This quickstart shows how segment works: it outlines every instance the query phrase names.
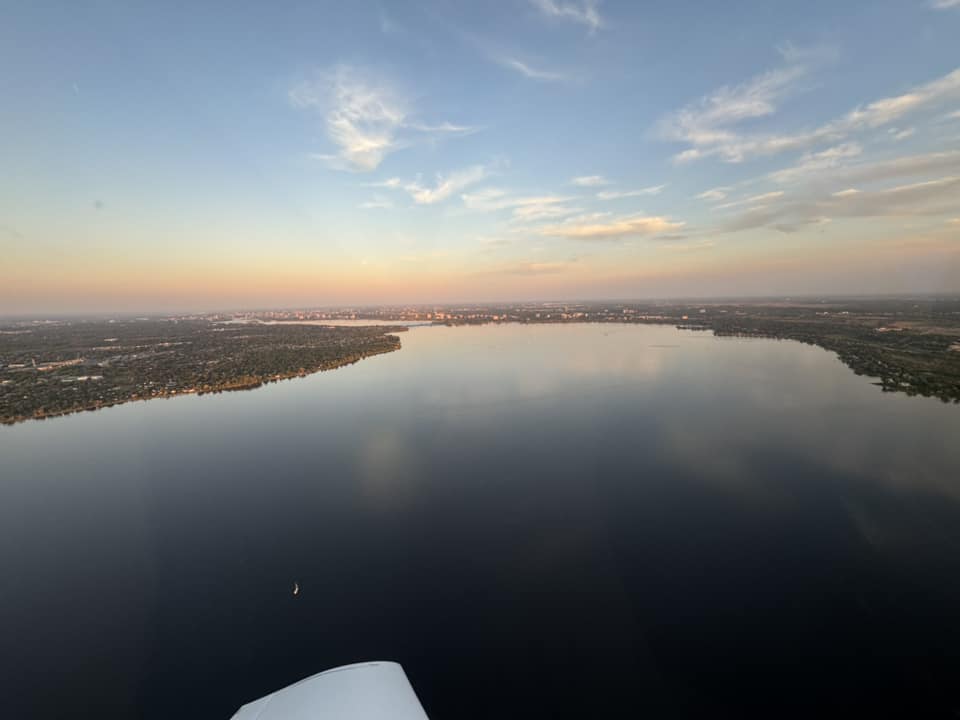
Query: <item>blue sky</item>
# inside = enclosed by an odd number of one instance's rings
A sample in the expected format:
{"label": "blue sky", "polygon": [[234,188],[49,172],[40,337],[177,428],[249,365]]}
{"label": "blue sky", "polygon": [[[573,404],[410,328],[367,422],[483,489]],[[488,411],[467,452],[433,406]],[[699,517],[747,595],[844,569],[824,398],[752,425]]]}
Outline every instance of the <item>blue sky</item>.
{"label": "blue sky", "polygon": [[7,9],[0,31],[0,249],[0,312],[554,298],[650,297],[841,292],[960,291],[960,1],[648,3],[578,0],[505,0],[495,3],[438,2],[225,4],[29,3]]}

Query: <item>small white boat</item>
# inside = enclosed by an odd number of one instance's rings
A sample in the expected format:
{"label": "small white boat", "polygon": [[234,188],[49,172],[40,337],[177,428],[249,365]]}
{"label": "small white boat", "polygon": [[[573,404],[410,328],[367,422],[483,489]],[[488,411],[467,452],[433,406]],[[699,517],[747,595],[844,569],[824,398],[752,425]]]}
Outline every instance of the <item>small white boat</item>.
{"label": "small white boat", "polygon": [[299,585],[295,580],[293,590],[293,595],[296,596],[300,593],[300,589]]}

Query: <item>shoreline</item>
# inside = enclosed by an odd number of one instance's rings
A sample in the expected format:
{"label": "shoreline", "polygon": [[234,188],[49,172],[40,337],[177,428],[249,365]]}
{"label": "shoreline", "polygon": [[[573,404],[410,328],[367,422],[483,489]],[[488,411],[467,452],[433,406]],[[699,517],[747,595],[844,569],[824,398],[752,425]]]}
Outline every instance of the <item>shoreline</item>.
{"label": "shoreline", "polygon": [[166,400],[189,395],[200,396],[228,392],[251,391],[272,383],[306,377],[319,373],[334,370],[355,364],[365,359],[398,351],[403,347],[399,340],[395,347],[352,355],[309,369],[302,369],[295,372],[277,374],[263,377],[254,376],[234,382],[185,390],[163,391],[146,397],[134,396],[121,400],[105,403],[97,403],[51,412],[0,419],[0,426],[11,426],[36,420],[40,421],[73,415],[84,412],[92,412],[137,402],[146,402],[162,399]]}
{"label": "shoreline", "polygon": [[[810,322],[793,318],[763,317],[648,317],[598,319],[600,318],[451,320],[420,323],[419,326],[440,326],[453,327],[490,325],[609,325],[613,324],[671,326],[678,330],[709,331],[717,338],[732,337],[784,340],[815,346],[836,356],[842,364],[855,374],[876,380],[872,383],[884,392],[935,398],[945,403],[960,404],[960,354],[947,336],[915,332],[905,328],[900,332],[878,332],[877,328],[866,324],[831,321]],[[185,389],[159,390],[148,396],[134,394],[127,397],[87,403],[66,408],[0,418],[0,425],[13,425],[32,420],[43,420],[125,404],[130,402],[256,389],[264,385],[344,367],[374,356],[400,350],[402,346],[399,338],[393,335],[395,343],[385,348],[349,354],[308,367],[269,375],[252,374],[240,375],[216,384],[200,384]],[[365,326],[397,332],[407,331],[409,326]],[[270,324],[289,327],[297,323],[283,322]],[[939,348],[946,341],[946,348]]]}
{"label": "shoreline", "polygon": [[[875,383],[883,392],[902,393],[908,395],[935,398],[946,404],[960,404],[960,364],[948,354],[937,358],[929,348],[894,347],[877,342],[862,333],[868,327],[824,324],[805,324],[779,319],[750,320],[741,319],[731,322],[728,318],[709,320],[692,318],[677,322],[676,317],[633,319],[527,319],[521,320],[447,321],[439,324],[451,327],[516,324],[523,325],[568,325],[583,324],[606,325],[614,324],[672,326],[678,330],[709,332],[716,338],[735,337],[789,341],[815,346],[834,355],[856,375],[877,379]],[[930,367],[929,362],[957,363],[954,368]],[[960,354],[949,340],[943,340],[947,353]],[[896,333],[905,339],[912,339],[908,333]],[[913,337],[919,344],[924,338]]]}

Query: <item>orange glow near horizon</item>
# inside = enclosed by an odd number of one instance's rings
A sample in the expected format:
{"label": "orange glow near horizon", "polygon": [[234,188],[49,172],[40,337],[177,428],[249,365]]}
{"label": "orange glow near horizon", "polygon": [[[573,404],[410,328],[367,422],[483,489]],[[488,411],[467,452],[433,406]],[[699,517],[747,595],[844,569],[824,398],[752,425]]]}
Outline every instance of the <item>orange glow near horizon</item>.
{"label": "orange glow near horizon", "polygon": [[625,263],[603,256],[586,256],[565,262],[503,262],[482,258],[372,259],[333,266],[319,261],[286,261],[281,257],[232,259],[228,262],[135,261],[127,257],[104,263],[101,257],[20,264],[0,271],[0,310],[7,314],[42,312],[208,310],[238,308],[363,304],[472,302],[507,300],[732,296],[731,288],[740,288],[743,295],[802,294],[804,287],[815,293],[864,293],[875,287],[880,292],[951,291],[960,275],[960,246],[948,232],[849,244],[816,252],[804,247],[752,249],[750,256],[737,248],[712,247],[703,252],[671,253],[668,249]]}

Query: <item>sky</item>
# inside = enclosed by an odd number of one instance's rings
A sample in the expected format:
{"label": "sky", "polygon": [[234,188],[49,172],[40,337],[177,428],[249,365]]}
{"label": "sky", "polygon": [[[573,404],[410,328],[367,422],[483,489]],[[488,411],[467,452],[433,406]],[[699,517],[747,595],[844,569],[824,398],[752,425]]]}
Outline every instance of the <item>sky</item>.
{"label": "sky", "polygon": [[699,3],[566,0],[250,3],[9,3],[0,29],[0,313],[165,311],[403,303],[960,292],[960,0]]}

